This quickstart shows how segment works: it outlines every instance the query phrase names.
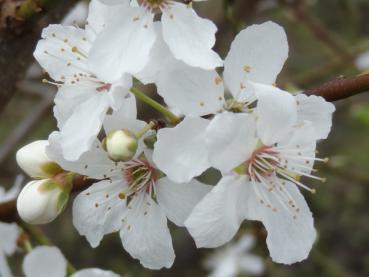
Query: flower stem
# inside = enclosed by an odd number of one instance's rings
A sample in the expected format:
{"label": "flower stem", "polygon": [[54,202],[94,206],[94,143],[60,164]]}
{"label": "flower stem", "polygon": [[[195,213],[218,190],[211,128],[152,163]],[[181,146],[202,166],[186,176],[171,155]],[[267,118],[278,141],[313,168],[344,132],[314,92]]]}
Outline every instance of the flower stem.
{"label": "flower stem", "polygon": [[135,135],[137,139],[139,139],[150,130],[154,128],[156,126],[156,122],[154,121],[150,121],[145,127],[138,131]]}
{"label": "flower stem", "polygon": [[172,124],[175,125],[179,123],[180,119],[169,110],[165,107],[156,101],[149,97],[144,93],[138,89],[134,87],[130,88],[130,92],[136,96],[139,99],[145,103],[158,111],[165,116],[168,121]]}

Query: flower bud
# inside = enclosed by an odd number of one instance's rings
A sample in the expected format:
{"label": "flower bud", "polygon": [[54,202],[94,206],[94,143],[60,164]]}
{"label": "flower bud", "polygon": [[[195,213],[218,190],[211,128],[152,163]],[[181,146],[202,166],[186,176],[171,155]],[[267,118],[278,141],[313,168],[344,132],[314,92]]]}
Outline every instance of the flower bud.
{"label": "flower bud", "polygon": [[20,216],[25,222],[32,224],[45,224],[54,220],[63,210],[69,198],[69,191],[63,188],[60,184],[53,180],[49,179],[31,181],[24,187],[19,195],[17,202],[17,209]]}
{"label": "flower bud", "polygon": [[31,177],[36,178],[48,178],[54,176],[63,171],[63,169],[56,163],[48,158],[46,154],[46,148],[48,145],[48,140],[39,140],[31,143],[23,147],[17,151],[16,155],[16,159],[18,164],[22,169],[25,172]]}
{"label": "flower bud", "polygon": [[136,153],[138,146],[138,141],[135,135],[131,132],[127,130],[116,130],[110,132],[107,136],[103,143],[103,147],[107,152],[110,158],[115,161],[127,161],[133,158]]}

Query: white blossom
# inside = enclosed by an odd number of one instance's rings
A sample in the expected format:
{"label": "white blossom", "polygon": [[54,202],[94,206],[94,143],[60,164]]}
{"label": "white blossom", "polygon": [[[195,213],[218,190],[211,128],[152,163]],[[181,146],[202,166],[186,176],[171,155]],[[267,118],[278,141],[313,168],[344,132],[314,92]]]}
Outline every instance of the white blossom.
{"label": "white blossom", "polygon": [[[126,75],[108,79],[99,77],[98,73],[100,65],[93,62],[90,54],[90,50],[97,34],[102,30],[111,15],[120,16],[121,9],[104,5],[97,0],[93,0],[90,5],[88,23],[84,29],[71,26],[51,25],[43,30],[41,39],[38,43],[34,55],[37,60],[55,82],[59,89],[55,101],[54,114],[57,120],[62,140],[62,147],[64,155],[67,159],[74,160],[78,159],[81,154],[89,149],[100,129],[106,113],[109,108],[117,109],[134,101],[129,93],[129,89],[131,85],[131,78]],[[117,70],[111,67],[108,74],[112,74]]]}
{"label": "white blossom", "polygon": [[[45,246],[40,246],[33,249],[30,253],[25,256],[23,263],[23,271],[26,277],[67,277],[67,262],[65,258],[59,249],[55,247]],[[119,275],[111,271],[107,271],[96,268],[90,268],[88,269],[80,270],[69,276],[74,277],[119,277]]]}
{"label": "white blossom", "polygon": [[[170,52],[175,58],[182,61],[192,66],[208,69],[212,69],[222,65],[222,61],[218,55],[211,49],[215,43],[215,33],[217,29],[215,25],[209,20],[199,17],[191,7],[191,6],[171,0],[135,0],[131,1],[127,0],[114,0],[103,4],[122,9],[120,16],[113,17],[108,21],[104,30],[98,37],[93,46],[91,51],[92,63],[98,67],[98,76],[105,78],[118,78],[124,74],[129,73],[134,75],[140,72],[148,63],[151,57],[151,51],[155,43],[159,36],[154,27],[154,16],[157,11],[161,11],[162,37]],[[111,68],[115,69],[112,74]],[[120,45],[123,47],[116,47]]]}
{"label": "white blossom", "polygon": [[241,223],[245,219],[262,221],[268,232],[267,243],[272,259],[276,262],[289,264],[303,260],[307,257],[316,237],[312,215],[298,187],[314,193],[316,189],[311,189],[299,180],[303,176],[324,181],[324,179],[314,176],[313,162],[326,160],[315,157],[316,137],[315,129],[310,121],[298,122],[297,104],[293,96],[274,87],[274,89],[258,90],[258,105],[252,114],[226,112],[215,116],[206,130],[206,141],[209,152],[209,158],[211,165],[223,172],[223,177],[216,186],[194,209],[191,215],[185,224],[199,247],[217,247],[229,241],[236,233]]}
{"label": "white blossom", "polygon": [[[196,203],[209,191],[209,187],[195,180],[185,183],[174,183],[160,173],[151,159],[152,151],[144,147],[143,138],[139,139],[138,151],[131,161],[123,162],[114,162],[108,158],[108,154],[96,143],[91,150],[82,155],[78,162],[69,162],[64,160],[61,154],[57,134],[50,136],[50,148],[48,153],[66,169],[75,172],[85,175],[91,178],[102,179],[75,197],[73,208],[73,222],[80,234],[85,236],[93,248],[97,247],[105,234],[119,231],[123,246],[131,256],[140,260],[141,264],[148,268],[155,269],[171,266],[174,260],[174,252],[171,238],[167,224],[167,218],[181,227]],[[146,123],[132,118],[122,117],[119,113],[108,115],[104,123],[104,128],[107,134],[113,130],[125,129],[136,133],[146,126]]]}
{"label": "white blossom", "polygon": [[255,243],[255,237],[249,234],[245,234],[236,242],[230,243],[223,247],[215,250],[215,252],[208,256],[205,262],[205,266],[212,272],[207,276],[212,277],[235,277],[241,274],[261,275],[264,271],[264,265],[262,259],[259,257],[250,253],[249,252]]}
{"label": "white blossom", "polygon": [[[237,113],[250,113],[257,103],[259,95],[266,91],[272,91],[277,77],[283,66],[288,54],[288,44],[286,35],[282,27],[272,22],[267,22],[259,25],[253,25],[240,32],[236,37],[225,60],[223,78],[214,70],[206,70],[199,68],[193,68],[179,61],[171,60],[165,64],[165,69],[156,73],[155,78],[158,92],[169,106],[174,108],[187,117],[174,128],[163,129],[158,132],[158,140],[155,146],[153,159],[162,171],[175,181],[185,181],[199,175],[209,167],[206,151],[202,146],[205,142],[206,135],[205,133],[206,125],[211,122],[212,116],[227,111]],[[302,94],[289,99],[298,105],[298,124],[307,121],[311,122],[316,134],[317,139],[326,138],[331,127],[331,117],[335,107],[320,97],[312,96],[308,97]],[[269,109],[264,109],[267,114],[274,109],[272,104]],[[199,117],[207,115],[210,121]],[[239,151],[236,145],[235,152]],[[230,96],[226,93],[229,89]],[[292,119],[287,116],[287,120]]]}

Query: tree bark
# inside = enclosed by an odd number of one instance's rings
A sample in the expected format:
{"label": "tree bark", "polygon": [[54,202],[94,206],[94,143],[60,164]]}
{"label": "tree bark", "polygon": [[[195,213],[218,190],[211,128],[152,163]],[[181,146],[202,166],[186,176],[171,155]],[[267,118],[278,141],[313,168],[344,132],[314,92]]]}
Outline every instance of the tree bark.
{"label": "tree bark", "polygon": [[17,82],[23,78],[28,67],[33,60],[33,52],[36,44],[39,39],[42,28],[51,23],[59,22],[69,9],[77,0],[0,0],[0,93],[0,114],[15,92]]}

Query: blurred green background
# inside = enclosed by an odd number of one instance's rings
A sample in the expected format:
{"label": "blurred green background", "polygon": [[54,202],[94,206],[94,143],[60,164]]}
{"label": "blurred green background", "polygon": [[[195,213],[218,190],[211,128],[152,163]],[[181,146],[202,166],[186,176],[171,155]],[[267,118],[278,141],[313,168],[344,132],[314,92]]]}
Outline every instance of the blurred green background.
{"label": "blurred green background", "polygon": [[[265,261],[266,269],[264,276],[369,276],[369,94],[363,94],[336,103],[337,111],[334,117],[334,127],[328,140],[321,143],[318,148],[321,157],[331,157],[328,164],[318,165],[320,175],[327,178],[327,183],[320,183],[307,180],[308,184],[317,189],[317,195],[305,195],[314,215],[319,237],[308,259],[301,263],[290,266],[286,266],[272,263],[265,246],[265,232],[259,223],[245,223],[241,232],[252,232],[259,238],[258,243],[253,252],[262,256]],[[231,42],[239,30],[248,25],[265,21],[272,20],[282,25],[286,30],[290,45],[290,57],[278,81],[278,85],[291,91],[296,91],[314,87],[328,80],[344,75],[349,76],[358,74],[366,70],[364,65],[357,67],[356,62],[362,53],[369,50],[369,0],[279,1],[255,0],[238,0],[232,1],[210,0],[195,5],[199,14],[216,22],[218,28],[216,49],[225,57]],[[56,245],[60,247],[65,255],[78,268],[95,266],[113,270],[125,276],[206,276],[207,272],[202,266],[204,258],[213,250],[197,250],[185,229],[171,228],[177,257],[174,265],[170,270],[152,271],[144,269],[123,250],[118,235],[114,234],[106,237],[99,248],[91,249],[85,239],[79,235],[72,225],[70,207],[66,212],[51,224],[42,228]],[[0,118],[0,183],[9,186],[20,171],[15,162],[14,152],[22,145],[37,139],[46,139],[49,133],[56,128],[50,99],[53,90],[40,85],[42,77],[32,75],[32,84],[27,81],[20,85],[21,89],[15,94]],[[21,272],[19,264],[22,255],[19,253],[16,258],[10,260],[17,273]],[[150,117],[154,114],[141,107],[141,116]],[[150,87],[146,90],[150,92],[154,89]]]}

